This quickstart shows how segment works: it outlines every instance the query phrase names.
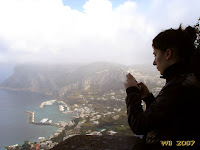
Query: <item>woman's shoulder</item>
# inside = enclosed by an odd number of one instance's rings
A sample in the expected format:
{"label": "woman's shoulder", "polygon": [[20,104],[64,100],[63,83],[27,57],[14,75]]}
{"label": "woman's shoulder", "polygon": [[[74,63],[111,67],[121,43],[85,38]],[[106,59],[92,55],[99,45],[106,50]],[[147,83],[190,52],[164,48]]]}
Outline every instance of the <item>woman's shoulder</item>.
{"label": "woman's shoulder", "polygon": [[200,91],[200,76],[195,75],[197,74],[191,73],[184,73],[180,74],[173,78],[173,80],[172,80],[163,87],[162,91],[168,90],[167,91],[171,89],[175,91],[180,90],[192,89],[196,89]]}
{"label": "woman's shoulder", "polygon": [[200,76],[196,74],[192,73],[188,73],[184,74],[184,79],[182,83],[183,86],[185,87],[194,88],[198,88],[200,91]]}

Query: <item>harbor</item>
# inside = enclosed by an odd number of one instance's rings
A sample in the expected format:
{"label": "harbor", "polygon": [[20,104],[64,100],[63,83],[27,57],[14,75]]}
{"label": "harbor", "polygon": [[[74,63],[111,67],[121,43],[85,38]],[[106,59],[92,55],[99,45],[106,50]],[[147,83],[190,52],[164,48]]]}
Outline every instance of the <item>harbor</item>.
{"label": "harbor", "polygon": [[40,104],[40,108],[42,108],[46,105],[51,105],[55,103],[57,101],[55,100],[51,100],[43,102]]}
{"label": "harbor", "polygon": [[39,122],[35,122],[34,118],[35,112],[27,111],[24,112],[29,114],[29,122],[30,124],[39,125],[46,125],[55,126],[59,128],[60,128],[64,127],[62,126],[58,123],[52,123],[52,122],[50,119],[48,122],[48,118],[45,118],[43,119]]}

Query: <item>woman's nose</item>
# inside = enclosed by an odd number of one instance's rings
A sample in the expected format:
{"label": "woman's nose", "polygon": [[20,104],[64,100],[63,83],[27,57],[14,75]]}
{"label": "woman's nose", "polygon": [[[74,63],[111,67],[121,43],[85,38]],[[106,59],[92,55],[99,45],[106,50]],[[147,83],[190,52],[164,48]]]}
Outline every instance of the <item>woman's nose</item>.
{"label": "woman's nose", "polygon": [[153,62],[153,65],[157,65],[155,59]]}

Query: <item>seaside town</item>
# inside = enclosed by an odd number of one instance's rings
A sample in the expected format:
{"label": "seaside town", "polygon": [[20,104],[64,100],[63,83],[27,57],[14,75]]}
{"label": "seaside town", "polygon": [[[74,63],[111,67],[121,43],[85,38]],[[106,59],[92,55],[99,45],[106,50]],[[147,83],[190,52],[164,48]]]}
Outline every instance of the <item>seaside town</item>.
{"label": "seaside town", "polygon": [[[126,95],[125,90],[122,85],[121,88],[112,89],[109,86],[108,91],[106,88],[95,86],[90,87],[92,88],[84,88],[73,90],[65,97],[61,99],[60,98],[42,102],[39,106],[38,105],[39,109],[43,109],[50,106],[56,104],[57,110],[64,115],[69,113],[73,113],[73,118],[69,121],[64,120],[56,122],[53,121],[47,117],[42,118],[40,121],[37,121],[35,113],[38,113],[27,110],[24,113],[29,116],[29,120],[27,122],[30,124],[42,126],[52,126],[57,127],[57,132],[51,135],[47,138],[43,137],[38,137],[38,139],[33,142],[25,141],[22,145],[17,144],[5,147],[5,149],[9,150],[20,149],[22,150],[27,149],[42,149],[47,150],[52,148],[59,143],[73,136],[78,135],[99,135],[97,136],[106,135],[134,135],[129,126],[127,119],[125,99]],[[131,72],[136,78],[138,82],[144,82],[148,86],[152,93],[156,96],[165,83],[165,80],[159,79],[159,75],[147,68],[142,67],[135,69],[130,68],[127,72]],[[145,111],[145,104],[142,100],[141,106],[142,105]],[[101,71],[96,74],[101,75]]]}
{"label": "seaside town", "polygon": [[[199,74],[200,54],[200,26],[199,7],[200,1],[179,1],[153,0],[149,1],[125,0],[116,1],[112,0],[28,0],[0,0],[0,16],[1,20],[0,33],[0,93],[1,129],[0,150],[49,150],[64,143],[65,149],[75,149],[79,143],[84,143],[87,149],[96,149],[88,147],[80,137],[93,137],[96,141],[87,140],[93,145],[101,145],[97,138],[107,136],[113,138],[113,135],[122,136],[122,140],[113,140],[119,144],[130,145],[122,141],[129,141],[123,137],[137,138],[144,135],[136,135],[132,132],[142,134],[145,129],[140,126],[141,130],[137,132],[137,123],[146,122],[145,117],[137,122],[137,118],[131,117],[131,123],[136,125],[131,131],[128,123],[126,103],[125,99],[127,95],[124,81],[130,86],[127,73],[133,74],[141,93],[141,98],[147,93],[147,89],[140,87],[140,82],[144,83],[155,97],[159,95],[169,96],[163,92],[168,86],[173,88],[168,81],[168,77],[172,77],[177,73],[186,73],[186,82],[191,82],[191,86],[184,83],[179,87],[185,86],[183,92],[190,87],[189,91],[196,93],[196,86]],[[180,133],[184,132],[179,142],[186,143],[183,139],[191,140],[195,139],[187,139],[186,135],[195,138],[198,132],[191,136],[198,126],[195,121],[196,116],[189,117],[188,110],[183,113],[186,107],[196,110],[195,104],[192,100],[189,105],[185,105],[173,113],[167,113],[174,118],[178,117],[176,121],[171,121],[167,115],[167,119],[154,119],[151,114],[147,120],[159,120],[155,123],[151,121],[147,129],[152,130],[147,135],[146,142],[154,147],[159,140],[169,136],[171,127],[176,133],[172,139],[176,139]],[[103,140],[102,143],[115,146],[115,148],[100,148],[103,149],[122,149],[117,145],[113,144],[110,140]],[[163,120],[167,123],[162,128],[162,132],[151,127],[153,123],[157,128]],[[135,148],[141,149],[145,147],[140,140]],[[141,104],[143,111],[147,110],[145,102],[141,99]],[[197,94],[192,94],[192,99],[196,100]],[[194,125],[187,128],[190,130],[184,130],[188,124]],[[137,111],[130,108],[129,114]],[[179,127],[181,121],[186,126]],[[184,97],[188,99],[190,92]],[[168,131],[163,129],[169,125]],[[178,94],[175,89],[172,94]],[[130,139],[131,143],[138,142]],[[182,144],[180,149],[185,149]],[[159,102],[159,96],[155,100]]]}
{"label": "seaside town", "polygon": [[[128,125],[127,120],[125,103],[124,99],[126,95],[124,89],[116,90],[117,91],[112,90],[105,92],[101,92],[96,89],[85,91],[75,91],[68,96],[67,98],[61,101],[55,100],[46,101],[40,104],[40,110],[45,106],[53,105],[55,102],[59,103],[58,107],[58,111],[62,112],[63,114],[72,113],[74,116],[72,120],[68,122],[60,121],[58,123],[54,123],[47,118],[43,118],[40,122],[35,122],[34,114],[35,112],[28,111],[24,112],[29,115],[29,123],[37,125],[49,125],[58,127],[57,132],[47,138],[43,137],[38,137],[38,140],[32,143],[25,141],[23,145],[18,145],[18,144],[10,146],[4,147],[8,150],[18,149],[22,149],[27,146],[31,149],[42,149],[47,150],[53,148],[56,144],[69,138],[76,135],[134,135]],[[160,80],[153,83],[149,83],[156,88],[152,88],[152,92],[155,96],[161,88],[164,83],[164,80]],[[136,76],[141,80],[145,82],[149,82],[149,76],[142,76],[136,73]],[[144,109],[145,111],[145,104],[141,103]]]}

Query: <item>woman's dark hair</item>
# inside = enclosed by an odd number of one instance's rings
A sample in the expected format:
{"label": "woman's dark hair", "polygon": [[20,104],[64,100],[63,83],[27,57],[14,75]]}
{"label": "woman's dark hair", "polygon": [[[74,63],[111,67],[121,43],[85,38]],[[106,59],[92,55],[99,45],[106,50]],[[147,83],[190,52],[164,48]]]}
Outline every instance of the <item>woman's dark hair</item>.
{"label": "woman's dark hair", "polygon": [[164,31],[160,33],[153,39],[153,43],[152,46],[156,49],[158,49],[165,52],[167,49],[171,49],[175,51],[176,55],[180,58],[186,61],[186,59],[187,61],[192,54],[195,49],[194,42],[196,38],[196,31],[194,27],[189,26],[183,30],[180,24],[180,27],[177,29],[171,29],[173,28]]}

